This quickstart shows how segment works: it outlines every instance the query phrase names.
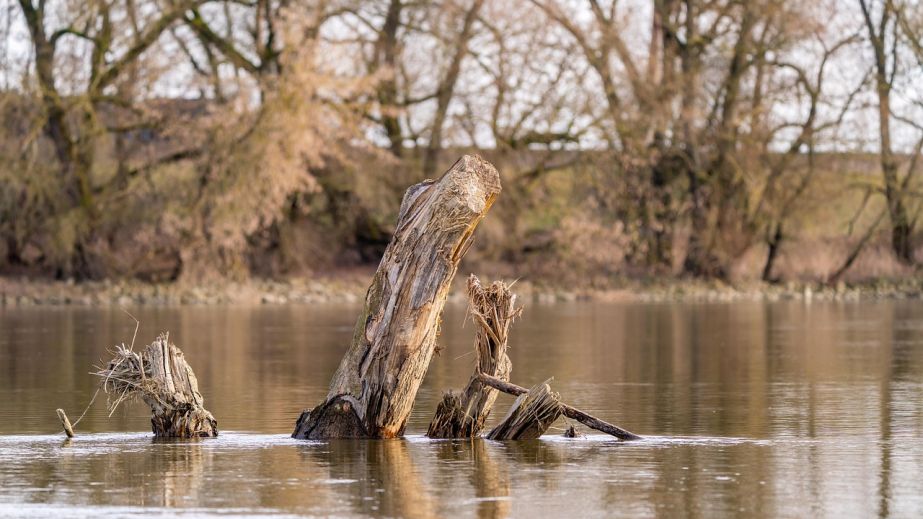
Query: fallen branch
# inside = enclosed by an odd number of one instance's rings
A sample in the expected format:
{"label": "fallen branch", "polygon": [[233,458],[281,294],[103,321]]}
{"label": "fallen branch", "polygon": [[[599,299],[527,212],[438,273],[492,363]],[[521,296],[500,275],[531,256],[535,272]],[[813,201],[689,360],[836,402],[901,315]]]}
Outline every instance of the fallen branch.
{"label": "fallen branch", "polygon": [[[563,403],[562,402],[561,407],[562,414],[567,417],[577,421],[591,428],[614,436],[621,440],[626,441],[642,439],[642,437],[593,416]],[[477,378],[485,384],[510,395],[519,396],[529,392],[529,390],[517,385],[499,379],[483,373],[479,373]]]}

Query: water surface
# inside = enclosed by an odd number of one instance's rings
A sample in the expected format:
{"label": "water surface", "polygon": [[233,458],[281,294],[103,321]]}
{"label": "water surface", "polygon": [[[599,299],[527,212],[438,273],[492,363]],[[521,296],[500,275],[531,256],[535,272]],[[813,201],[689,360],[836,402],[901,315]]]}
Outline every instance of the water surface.
{"label": "water surface", "polygon": [[[583,304],[529,305],[511,334],[512,381],[528,386],[554,376],[553,387],[568,403],[648,437],[641,442],[623,443],[596,433],[572,440],[561,438],[564,420],[540,440],[527,442],[429,441],[422,436],[443,389],[463,386],[473,367],[471,322],[463,326],[464,307],[450,305],[444,317],[440,355],[435,358],[419,394],[405,440],[305,442],[287,438],[300,411],[319,402],[349,341],[357,305],[141,308],[131,310],[141,321],[138,345],[167,329],[195,369],[207,406],[219,420],[220,438],[200,441],[154,441],[149,432],[148,410],[136,403],[107,416],[103,394],[77,427],[78,437],[65,442],[53,410],[62,406],[75,421],[94,392],[96,382],[87,372],[106,359],[106,347],[131,340],[135,323],[118,309],[54,308],[0,309],[0,516],[130,517],[156,515],[466,517],[718,517],[923,517],[923,303],[906,301],[851,303]],[[501,415],[512,399],[501,396],[495,415]]]}

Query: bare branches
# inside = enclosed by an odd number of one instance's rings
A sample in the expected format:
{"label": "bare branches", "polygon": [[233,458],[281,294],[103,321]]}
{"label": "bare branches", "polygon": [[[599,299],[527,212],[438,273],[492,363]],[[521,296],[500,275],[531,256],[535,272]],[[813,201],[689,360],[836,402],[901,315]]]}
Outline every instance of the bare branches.
{"label": "bare branches", "polygon": [[145,29],[137,38],[135,42],[117,59],[100,72],[90,86],[91,90],[100,91],[114,81],[130,63],[134,62],[140,55],[153,45],[172,24],[181,18],[186,11],[202,4],[206,0],[185,0],[178,3],[173,7],[164,12],[154,20],[146,24]]}
{"label": "bare branches", "polygon": [[255,63],[251,61],[240,52],[229,39],[222,37],[215,33],[196,9],[190,9],[186,21],[204,41],[216,47],[233,65],[246,71],[255,76],[259,75],[263,67],[263,63]]}

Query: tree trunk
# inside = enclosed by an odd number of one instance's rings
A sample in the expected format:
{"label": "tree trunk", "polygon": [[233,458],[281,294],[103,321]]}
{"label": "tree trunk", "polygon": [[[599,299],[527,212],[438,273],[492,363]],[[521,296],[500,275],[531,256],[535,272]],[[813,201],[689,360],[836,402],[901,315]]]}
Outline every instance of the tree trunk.
{"label": "tree trunk", "polygon": [[768,246],[767,256],[761,276],[761,280],[765,282],[774,282],[775,280],[772,276],[773,267],[777,258],[779,249],[783,239],[783,227],[781,222],[774,223],[774,231],[770,234],[767,240],[767,248]]}
{"label": "tree trunk", "polygon": [[398,89],[397,85],[399,44],[398,39],[398,31],[401,25],[401,15],[403,7],[403,0],[390,0],[384,24],[376,42],[376,56],[370,71],[374,73],[381,67],[386,67],[390,70],[389,76],[380,82],[377,91],[378,98],[382,111],[381,118],[382,124],[390,144],[390,150],[395,157],[401,157],[403,153],[403,134],[399,119],[397,115],[398,105]]}
{"label": "tree trunk", "polygon": [[319,439],[349,437],[372,438],[390,438],[402,435],[416,395],[434,351],[441,315],[450,286],[460,260],[470,245],[473,232],[500,192],[499,175],[494,167],[479,157],[465,155],[437,181],[425,181],[408,189],[402,202],[395,232],[368,290],[364,309],[357,322],[352,343],[333,378],[326,400],[312,410],[303,412],[297,422],[293,437],[303,439]]}
{"label": "tree trunk", "polygon": [[446,73],[438,85],[436,96],[437,104],[431,128],[429,141],[425,150],[423,160],[423,174],[428,176],[434,173],[437,165],[438,154],[442,144],[442,133],[456,84],[460,75],[462,62],[468,54],[468,44],[473,35],[474,24],[484,0],[475,0],[470,8],[466,11],[460,31],[454,43],[454,52]]}
{"label": "tree trunk", "polygon": [[887,162],[883,160],[883,169],[891,171],[885,175],[887,202],[891,225],[892,250],[899,261],[906,265],[912,265],[914,261],[914,252],[911,238],[912,232],[912,227],[906,206],[903,199],[903,193],[897,178],[897,165],[893,162],[893,158],[889,158]]}
{"label": "tree trunk", "polygon": [[888,2],[884,2],[878,23],[873,20],[870,5],[863,0],[859,0],[869,39],[874,55],[880,145],[879,156],[885,188],[885,193],[891,225],[892,249],[898,260],[905,264],[913,264],[913,249],[910,238],[912,230],[903,198],[903,188],[898,180],[898,165],[893,152],[890,131],[891,110],[890,105],[890,95],[893,87],[894,75],[888,62],[890,57],[892,69],[898,66],[896,52],[889,53],[886,33],[891,16],[900,16],[895,11],[895,6]]}
{"label": "tree trunk", "polygon": [[468,280],[469,312],[478,327],[475,344],[477,359],[476,370],[463,392],[446,391],[430,424],[427,435],[432,438],[469,438],[477,436],[482,429],[498,394],[497,390],[478,380],[478,374],[484,373],[508,382],[511,369],[511,362],[507,355],[507,342],[510,325],[521,312],[515,305],[516,297],[503,282],[495,281],[485,291],[476,276],[471,275]]}

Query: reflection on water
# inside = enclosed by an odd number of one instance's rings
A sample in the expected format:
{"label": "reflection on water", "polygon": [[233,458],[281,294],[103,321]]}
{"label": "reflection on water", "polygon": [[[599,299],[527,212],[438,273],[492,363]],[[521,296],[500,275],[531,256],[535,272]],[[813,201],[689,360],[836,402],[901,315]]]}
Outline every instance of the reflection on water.
{"label": "reflection on water", "polygon": [[[430,441],[421,437],[443,389],[463,386],[471,372],[473,327],[462,327],[464,307],[449,306],[444,320],[441,355],[435,358],[417,401],[405,440],[301,442],[287,438],[301,409],[319,401],[348,343],[356,306],[137,309],[145,342],[166,329],[187,355],[222,432],[216,440],[167,442],[152,440],[145,408],[130,405],[109,417],[99,401],[77,427],[78,437],[65,443],[53,410],[62,406],[76,419],[96,387],[87,372],[106,355],[106,346],[130,340],[135,324],[117,309],[0,309],[0,516],[128,516],[184,512],[193,515],[319,515],[417,517],[598,516],[602,517],[746,515],[760,517],[848,516],[923,517],[923,303],[903,302],[711,304],[571,304],[529,307],[514,327],[511,343],[514,381],[527,386],[554,375],[553,386],[567,402],[649,437],[640,443],[620,444],[598,434],[572,440],[557,437],[565,422],[541,440],[528,442]],[[497,416],[512,400],[501,397]]]}

